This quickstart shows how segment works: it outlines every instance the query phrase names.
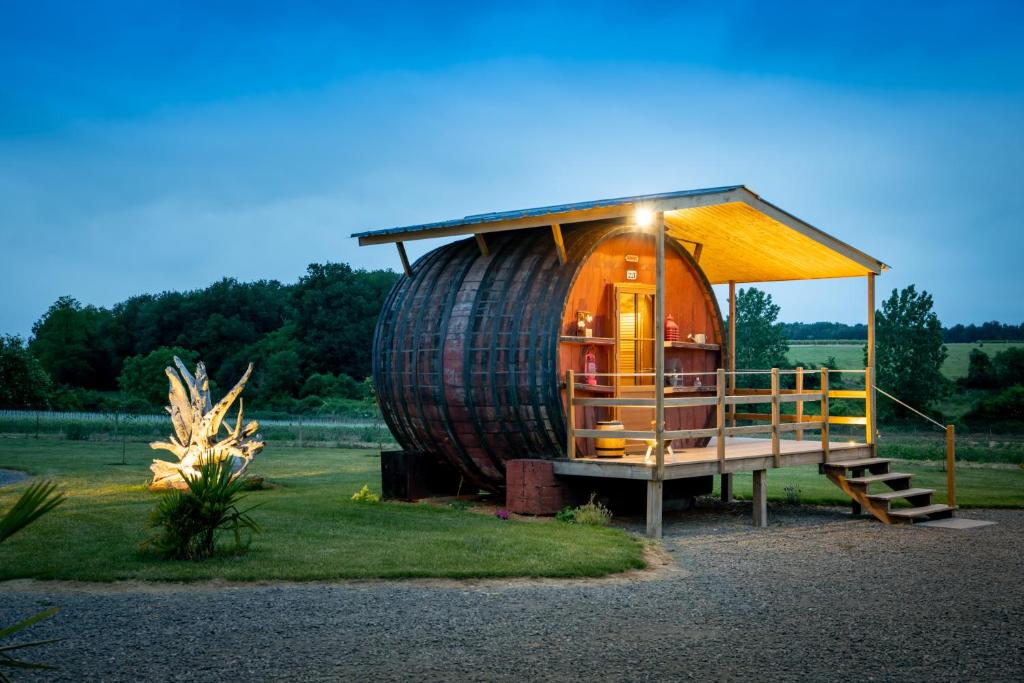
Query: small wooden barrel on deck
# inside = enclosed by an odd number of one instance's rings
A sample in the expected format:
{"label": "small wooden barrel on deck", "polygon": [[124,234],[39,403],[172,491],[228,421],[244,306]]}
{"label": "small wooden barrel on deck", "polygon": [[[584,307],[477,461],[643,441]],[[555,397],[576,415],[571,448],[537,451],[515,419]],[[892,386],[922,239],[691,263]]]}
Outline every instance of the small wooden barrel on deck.
{"label": "small wooden barrel on deck", "polygon": [[[612,438],[597,438],[595,441],[595,453],[597,457],[606,458],[616,458],[624,456],[625,442],[625,438]],[[596,423],[596,429],[602,431],[607,431],[612,432],[625,430],[622,422],[616,420],[614,421],[600,421]]]}

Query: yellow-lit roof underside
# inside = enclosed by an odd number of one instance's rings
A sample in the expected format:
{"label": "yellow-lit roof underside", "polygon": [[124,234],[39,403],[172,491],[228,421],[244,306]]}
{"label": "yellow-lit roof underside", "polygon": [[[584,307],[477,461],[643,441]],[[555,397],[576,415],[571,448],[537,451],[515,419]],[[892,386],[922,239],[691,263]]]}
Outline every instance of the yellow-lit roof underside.
{"label": "yellow-lit roof underside", "polygon": [[744,202],[732,202],[724,204],[698,207],[666,212],[665,219],[668,235],[683,241],[690,253],[695,251],[694,242],[702,245],[699,264],[711,283],[779,281],[863,276],[877,271],[853,260],[836,249],[847,246],[840,243],[829,246],[781,223]]}
{"label": "yellow-lit roof underside", "polygon": [[419,239],[437,238],[559,226],[569,228],[575,223],[599,220],[618,219],[630,224],[639,209],[664,213],[668,235],[682,242],[692,254],[700,243],[699,264],[712,284],[853,277],[879,273],[888,268],[884,263],[823,232],[764,200],[744,186],[725,187],[628,197],[491,214],[482,214],[436,223],[364,232],[353,235],[361,245],[393,243]]}

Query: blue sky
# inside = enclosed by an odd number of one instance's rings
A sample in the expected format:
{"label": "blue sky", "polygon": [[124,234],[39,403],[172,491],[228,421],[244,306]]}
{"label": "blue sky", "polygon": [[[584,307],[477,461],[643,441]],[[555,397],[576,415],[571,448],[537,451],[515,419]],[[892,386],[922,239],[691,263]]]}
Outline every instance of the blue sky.
{"label": "blue sky", "polygon": [[[295,279],[311,261],[340,260],[361,267],[399,267],[393,247],[357,248],[348,235],[354,231],[553,203],[738,183],[894,267],[878,282],[881,293],[912,282],[933,293],[943,322],[1024,321],[1021,268],[1024,159],[1024,11],[1021,3],[579,3],[323,5],[312,3],[4,3],[0,34],[0,331],[24,334],[55,297],[70,293],[85,302],[108,306],[135,293],[202,287],[221,277]],[[785,320],[864,321],[862,281],[771,285]],[[414,257],[437,244],[421,241],[409,246]]]}

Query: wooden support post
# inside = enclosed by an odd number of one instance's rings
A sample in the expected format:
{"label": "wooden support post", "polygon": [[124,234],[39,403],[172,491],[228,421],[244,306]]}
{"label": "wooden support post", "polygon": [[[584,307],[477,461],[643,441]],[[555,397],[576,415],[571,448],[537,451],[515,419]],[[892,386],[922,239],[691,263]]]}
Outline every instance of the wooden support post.
{"label": "wooden support post", "polygon": [[411,278],[413,275],[412,269],[403,242],[395,242],[398,251],[404,272],[406,276]]}
{"label": "wooden support post", "polygon": [[872,455],[877,456],[877,426],[875,382],[875,274],[870,272],[867,276],[867,301],[868,305],[867,326],[867,333],[865,381],[865,435],[866,443],[872,445]]}
{"label": "wooden support post", "polygon": [[[729,325],[728,334],[729,338],[728,345],[729,350],[728,355],[729,383],[730,395],[734,395],[736,390],[737,378],[735,374],[736,368],[736,281],[729,281]],[[732,404],[729,408],[730,417],[729,422],[730,426],[736,426],[736,406]]]}
{"label": "wooden support post", "polygon": [[716,423],[717,433],[716,438],[717,456],[719,464],[719,474],[725,474],[725,434],[724,430],[725,426],[725,373],[724,369],[718,368],[716,378]]}
{"label": "wooden support post", "polygon": [[773,466],[777,468],[781,467],[780,440],[779,436],[780,410],[779,396],[780,392],[779,379],[779,368],[771,368],[771,446],[773,461]]}
{"label": "wooden support post", "polygon": [[753,470],[753,490],[752,494],[753,508],[753,526],[764,528],[768,526],[767,519],[767,488],[766,484],[767,474],[767,470]]}
{"label": "wooden support post", "polygon": [[660,482],[664,477],[664,464],[665,444],[664,440],[665,424],[665,408],[664,404],[665,394],[665,244],[665,224],[663,212],[656,212],[654,222],[654,228],[656,232],[656,275],[655,310],[655,416],[656,462],[655,479]]}
{"label": "wooden support post", "polygon": [[570,369],[566,371],[566,395],[567,399],[566,416],[567,448],[566,450],[568,459],[575,459],[576,455],[575,440],[575,405],[574,407],[575,393],[574,384],[575,382],[574,371]]}
{"label": "wooden support post", "polygon": [[829,387],[829,372],[827,368],[822,368],[820,372],[821,377],[820,382],[820,387],[822,395],[820,406],[820,410],[822,423],[821,434],[821,445],[823,452],[823,459],[826,464],[829,462],[829,401],[828,397]]}
{"label": "wooden support post", "polygon": [[729,473],[722,473],[720,476],[720,483],[721,501],[727,503],[732,502],[734,498],[733,491],[733,474]]}
{"label": "wooden support post", "polygon": [[475,239],[482,256],[486,257],[490,256],[490,252],[484,235],[480,233],[475,234]]}
{"label": "wooden support post", "polygon": [[695,262],[699,264],[702,253],[703,245],[702,243],[695,243],[693,254],[693,258]]}
{"label": "wooden support post", "polygon": [[661,539],[662,533],[663,482],[659,480],[647,480],[646,509],[646,535],[651,538],[656,539]]}
{"label": "wooden support post", "polygon": [[555,245],[558,258],[561,265],[564,265],[567,261],[567,253],[565,248],[563,236],[560,225],[556,223],[551,225],[551,230]]}
{"label": "wooden support post", "polygon": [[[804,367],[797,367],[795,377],[795,391],[799,394],[803,394],[804,384],[803,379]],[[798,425],[803,424],[804,406],[804,401],[800,400],[796,402],[795,411],[795,418]],[[802,441],[804,430],[799,426],[795,431],[795,441]]]}
{"label": "wooden support post", "polygon": [[955,457],[955,432],[954,425],[946,425],[946,462],[947,484],[947,505],[956,508]]}

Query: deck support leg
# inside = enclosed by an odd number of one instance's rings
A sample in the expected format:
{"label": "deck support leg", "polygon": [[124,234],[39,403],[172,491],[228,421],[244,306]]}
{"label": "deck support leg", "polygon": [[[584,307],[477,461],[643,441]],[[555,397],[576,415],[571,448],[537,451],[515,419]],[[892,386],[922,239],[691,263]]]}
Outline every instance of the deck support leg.
{"label": "deck support leg", "polygon": [[753,525],[762,528],[767,527],[767,489],[766,484],[767,470],[755,470],[753,473],[753,492],[752,496],[753,506]]}
{"label": "deck support leg", "polygon": [[647,485],[646,526],[646,535],[651,538],[660,539],[662,535],[663,482],[659,480],[648,480]]}
{"label": "deck support leg", "polygon": [[721,481],[720,489],[721,493],[721,498],[722,502],[728,503],[733,501],[733,475],[730,473],[723,473],[720,475]]}
{"label": "deck support leg", "polygon": [[856,500],[851,500],[851,515],[856,516],[862,514],[862,508],[861,503]]}

